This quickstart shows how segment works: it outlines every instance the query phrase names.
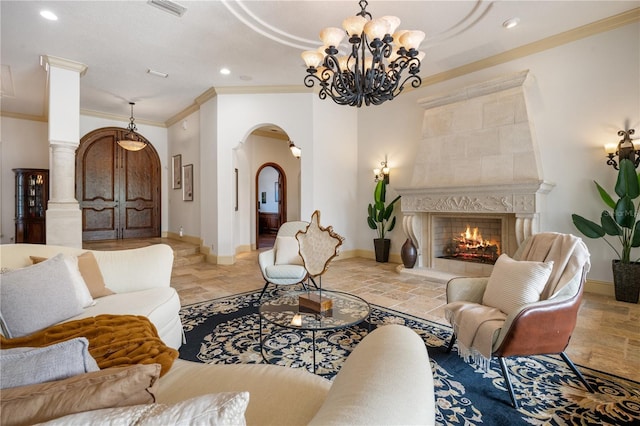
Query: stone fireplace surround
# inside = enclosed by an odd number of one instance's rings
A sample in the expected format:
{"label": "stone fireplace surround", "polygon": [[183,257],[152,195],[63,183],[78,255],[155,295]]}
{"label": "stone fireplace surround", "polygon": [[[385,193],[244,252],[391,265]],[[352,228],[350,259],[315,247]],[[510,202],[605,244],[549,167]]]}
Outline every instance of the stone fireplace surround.
{"label": "stone fireplace surround", "polygon": [[425,110],[423,118],[422,137],[416,158],[410,187],[396,189],[402,195],[403,231],[418,249],[418,261],[414,269],[399,268],[404,272],[422,275],[438,281],[445,281],[454,276],[488,276],[493,266],[461,261],[438,259],[434,256],[431,237],[434,233],[434,217],[450,214],[500,218],[502,225],[502,252],[512,255],[525,239],[538,231],[540,216],[544,209],[544,196],[555,186],[544,180],[534,130],[528,114],[526,97],[534,82],[528,70],[465,88],[455,92],[417,101]]}

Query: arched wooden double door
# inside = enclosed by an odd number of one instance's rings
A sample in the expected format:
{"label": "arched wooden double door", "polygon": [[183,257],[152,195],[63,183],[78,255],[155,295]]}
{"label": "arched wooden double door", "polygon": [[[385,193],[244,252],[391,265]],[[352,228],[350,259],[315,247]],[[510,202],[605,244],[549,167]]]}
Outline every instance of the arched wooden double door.
{"label": "arched wooden double door", "polygon": [[111,127],[98,129],[84,136],[76,153],[76,195],[82,214],[82,241],[96,240],[159,237],[161,230],[160,210],[161,202],[160,162],[157,152],[150,143],[144,149],[134,152],[123,149],[115,142],[126,133],[122,128]]}

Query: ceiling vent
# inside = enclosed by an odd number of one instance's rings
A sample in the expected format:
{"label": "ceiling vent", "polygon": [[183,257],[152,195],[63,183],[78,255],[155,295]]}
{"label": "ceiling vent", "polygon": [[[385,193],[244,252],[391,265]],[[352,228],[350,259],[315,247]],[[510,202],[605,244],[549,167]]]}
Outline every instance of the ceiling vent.
{"label": "ceiling vent", "polygon": [[148,4],[149,4],[174,15],[181,17],[187,11],[186,7],[172,1],[168,0],[148,0]]}

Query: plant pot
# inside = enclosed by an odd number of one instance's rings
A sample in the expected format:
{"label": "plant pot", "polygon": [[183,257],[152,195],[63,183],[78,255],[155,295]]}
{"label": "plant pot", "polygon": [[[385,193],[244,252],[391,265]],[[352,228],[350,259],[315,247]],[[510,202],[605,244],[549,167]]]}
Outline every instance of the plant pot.
{"label": "plant pot", "polygon": [[389,257],[390,245],[390,239],[383,239],[377,238],[379,239],[374,239],[375,256],[377,262],[388,262]]}
{"label": "plant pot", "polygon": [[613,260],[612,265],[616,300],[625,302],[638,303],[640,292],[640,262],[622,263],[618,260]]}
{"label": "plant pot", "polygon": [[417,260],[417,250],[410,238],[407,238],[401,249],[401,257],[405,268],[409,269],[414,267]]}

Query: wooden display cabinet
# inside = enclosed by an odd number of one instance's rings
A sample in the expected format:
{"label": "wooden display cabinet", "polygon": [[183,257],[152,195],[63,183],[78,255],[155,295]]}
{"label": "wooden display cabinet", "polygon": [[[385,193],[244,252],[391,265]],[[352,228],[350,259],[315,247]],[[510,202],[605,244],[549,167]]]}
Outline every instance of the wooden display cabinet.
{"label": "wooden display cabinet", "polygon": [[49,171],[45,169],[28,169],[21,168],[13,170],[15,174],[15,210],[16,214],[15,221],[15,243],[27,243],[46,244],[46,216],[47,204],[49,196]]}

